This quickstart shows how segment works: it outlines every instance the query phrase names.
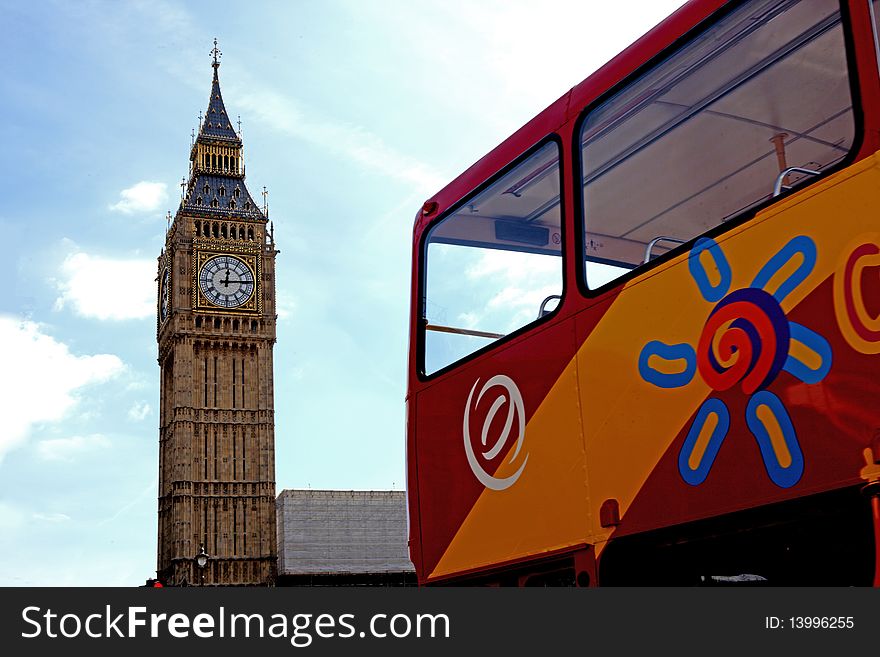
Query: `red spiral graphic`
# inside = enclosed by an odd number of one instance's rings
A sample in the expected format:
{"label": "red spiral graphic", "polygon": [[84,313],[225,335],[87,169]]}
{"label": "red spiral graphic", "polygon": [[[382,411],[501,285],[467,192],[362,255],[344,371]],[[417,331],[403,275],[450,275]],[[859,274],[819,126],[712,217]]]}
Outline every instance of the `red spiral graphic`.
{"label": "red spiral graphic", "polygon": [[726,390],[741,382],[743,392],[750,395],[772,382],[784,364],[787,357],[790,339],[790,328],[783,311],[774,297],[759,288],[745,288],[732,293],[720,301],[707,320],[697,348],[697,361],[699,372],[706,383],[719,391]]}

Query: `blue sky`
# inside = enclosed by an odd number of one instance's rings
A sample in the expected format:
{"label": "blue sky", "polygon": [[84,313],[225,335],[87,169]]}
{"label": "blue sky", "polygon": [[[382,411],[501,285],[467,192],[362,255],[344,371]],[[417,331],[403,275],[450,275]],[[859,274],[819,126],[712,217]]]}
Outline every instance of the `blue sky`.
{"label": "blue sky", "polygon": [[4,193],[0,221],[6,251],[0,308],[0,343],[5,348],[0,391],[0,585],[137,585],[155,573],[158,373],[155,337],[155,260],[163,244],[166,211],[175,212],[197,115],[207,107],[211,76],[209,51],[216,35],[223,55],[219,78],[230,117],[241,115],[249,189],[256,199],[265,184],[279,249],[277,287],[280,314],[275,359],[277,487],[282,488],[402,489],[404,484],[404,405],[411,221],[425,199],[679,5],[677,0],[613,3],[601,1],[483,2],[408,0],[277,2],[0,2],[5,27],[0,50],[0,131]]}

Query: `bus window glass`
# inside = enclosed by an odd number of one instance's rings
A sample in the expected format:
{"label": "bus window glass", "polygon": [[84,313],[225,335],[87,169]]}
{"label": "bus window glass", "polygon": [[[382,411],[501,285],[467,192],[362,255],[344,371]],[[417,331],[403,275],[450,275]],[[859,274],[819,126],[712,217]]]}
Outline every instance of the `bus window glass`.
{"label": "bus window glass", "polygon": [[559,152],[556,142],[549,142],[484,190],[470,197],[429,231],[425,243],[423,328],[424,362],[425,374],[431,374],[459,360],[550,312],[556,307],[562,291],[562,268]]}
{"label": "bus window glass", "polygon": [[[845,158],[854,144],[854,122],[839,4],[836,0],[761,0],[744,4],[587,114],[581,129],[586,275],[588,287],[595,289],[771,198],[781,172],[791,166],[820,173]],[[816,174],[797,171],[780,178],[781,190],[814,178]]]}
{"label": "bus window glass", "polygon": [[880,60],[880,0],[872,0],[869,6],[872,15],[873,23],[873,28],[875,44],[875,50],[877,54],[878,60]]}

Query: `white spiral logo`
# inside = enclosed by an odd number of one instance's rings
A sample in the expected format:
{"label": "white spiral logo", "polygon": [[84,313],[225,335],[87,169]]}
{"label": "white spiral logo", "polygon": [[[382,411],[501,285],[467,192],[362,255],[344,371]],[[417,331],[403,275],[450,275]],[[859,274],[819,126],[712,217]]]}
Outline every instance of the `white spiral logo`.
{"label": "white spiral logo", "polygon": [[[486,461],[496,457],[508,443],[515,415],[518,423],[518,434],[515,441],[515,447],[509,460],[511,464],[516,460],[523,446],[525,435],[525,412],[523,398],[517,386],[512,379],[503,375],[496,375],[485,383],[478,395],[474,407],[478,406],[485,393],[492,388],[498,386],[506,389],[507,395],[500,394],[492,404],[483,422],[480,442],[484,449],[482,456]],[[464,446],[469,465],[477,479],[486,487],[493,490],[505,490],[516,482],[522,473],[528,460],[528,453],[517,471],[511,476],[504,478],[497,478],[487,473],[478,460],[470,436],[470,413],[473,396],[480,380],[477,378],[471,389],[464,412],[463,427]],[[488,433],[495,415],[508,402],[508,411],[506,420],[500,435],[492,445],[488,445]]]}

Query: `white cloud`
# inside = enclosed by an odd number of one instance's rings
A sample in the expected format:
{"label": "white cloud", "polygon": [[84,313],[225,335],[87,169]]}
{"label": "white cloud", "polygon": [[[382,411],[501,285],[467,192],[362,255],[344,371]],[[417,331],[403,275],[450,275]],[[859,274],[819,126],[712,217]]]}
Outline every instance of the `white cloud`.
{"label": "white cloud", "polygon": [[483,249],[473,251],[477,256],[466,268],[465,275],[473,281],[479,281],[488,276],[502,275],[506,279],[510,281],[530,281],[538,277],[542,279],[553,277],[561,280],[561,259],[557,257],[503,250],[499,249]]}
{"label": "white cloud", "polygon": [[463,312],[458,314],[459,327],[473,329],[477,328],[482,316],[472,311],[468,312]]}
{"label": "white cloud", "polygon": [[82,453],[109,447],[111,444],[108,438],[100,434],[94,434],[86,436],[75,436],[67,438],[50,439],[39,441],[37,448],[42,459],[55,461],[72,461]]}
{"label": "white cloud", "polygon": [[35,519],[40,521],[53,523],[66,522],[71,520],[70,516],[62,513],[34,513],[32,517]]}
{"label": "white cloud", "polygon": [[[461,294],[459,285],[455,282],[448,297],[451,303],[458,298],[471,305],[456,314],[461,326],[508,333],[536,319],[542,301],[551,295],[560,293],[562,285],[561,261],[558,257],[501,250],[474,250],[469,262],[464,267],[465,285],[470,294]],[[461,281],[460,276],[455,275],[456,269],[445,269],[449,282]],[[449,263],[453,267],[462,267],[460,260]],[[556,307],[548,304],[549,309]]]}
{"label": "white cloud", "polygon": [[[407,78],[413,97],[430,93],[434,106],[447,107],[453,116],[469,113],[465,120],[481,127],[490,147],[569,90],[682,4],[685,0],[636,0],[624,3],[571,0],[552,0],[540,2],[525,0],[422,0],[418,2],[396,2],[394,11],[387,11],[387,3],[349,3],[361,19],[375,31],[392,34],[394,41],[403,40],[409,55],[411,69],[429,72]],[[423,45],[426,32],[434,35],[428,49]]]}
{"label": "white cloud", "polygon": [[263,90],[242,95],[237,101],[243,112],[267,123],[275,130],[316,145],[339,156],[350,160],[363,168],[389,178],[399,180],[414,185],[424,194],[434,192],[445,184],[448,177],[434,170],[430,166],[392,148],[378,136],[365,128],[348,122],[327,120],[324,113],[301,109],[295,99],[273,91]]}
{"label": "white cloud", "polygon": [[148,403],[142,401],[140,402],[135,402],[128,412],[128,418],[133,421],[143,421],[150,413],[152,409]]}
{"label": "white cloud", "polygon": [[125,386],[125,392],[135,392],[149,389],[153,384],[152,377],[149,381],[143,373],[133,371],[128,373],[128,381]]}
{"label": "white cloud", "polygon": [[105,354],[81,356],[71,354],[66,345],[43,333],[37,324],[12,317],[0,315],[0,342],[4,347],[4,371],[10,375],[0,377],[0,414],[4,419],[4,426],[0,436],[0,457],[25,440],[32,426],[39,423],[60,421],[77,403],[77,391],[87,385],[106,381],[119,374],[125,366],[117,356]]}
{"label": "white cloud", "polygon": [[148,212],[157,210],[167,198],[167,188],[166,183],[142,181],[120,192],[120,199],[117,203],[110,206],[110,210],[127,214],[131,214],[139,212]]}
{"label": "white cloud", "polygon": [[59,310],[69,303],[78,315],[103,320],[143,319],[155,313],[155,261],[148,259],[112,259],[89,255],[85,253],[76,253],[67,257],[61,265],[61,280],[58,285],[60,294],[54,307]]}
{"label": "white cloud", "polygon": [[[463,37],[478,45],[478,52],[459,52],[452,65],[460,64],[464,57],[478,58],[482,65],[480,72],[494,82],[488,90],[533,113],[541,110],[600,67],[683,4],[685,0],[644,0],[628,3],[623,11],[620,3],[566,1],[553,4],[552,10],[544,3],[495,0],[491,2],[440,2],[449,22],[456,23],[470,35]],[[523,35],[528,32],[528,47],[523,47]]]}

